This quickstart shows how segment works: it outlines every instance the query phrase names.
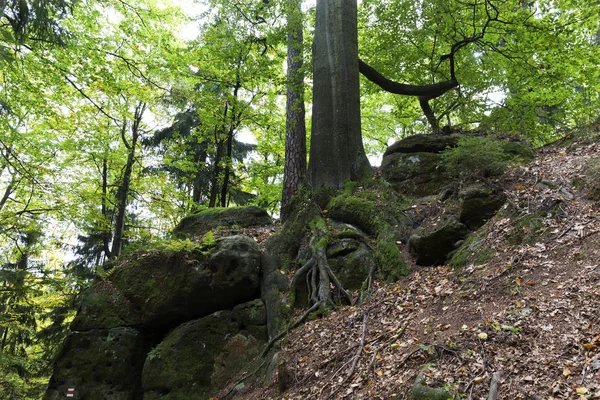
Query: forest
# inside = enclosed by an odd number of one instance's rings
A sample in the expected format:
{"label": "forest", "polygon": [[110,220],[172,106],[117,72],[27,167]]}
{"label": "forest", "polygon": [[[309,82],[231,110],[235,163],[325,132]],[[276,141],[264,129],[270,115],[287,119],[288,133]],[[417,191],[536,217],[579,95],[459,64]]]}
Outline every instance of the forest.
{"label": "forest", "polygon": [[[377,167],[387,147],[398,140],[416,134],[443,135],[452,132],[481,132],[541,147],[568,134],[600,125],[600,9],[597,1],[569,0],[362,0],[348,8],[355,1],[247,0],[135,0],[9,0],[0,2],[0,350],[0,391],[12,399],[40,399],[52,372],[51,362],[77,310],[81,294],[98,274],[123,254],[168,239],[174,227],[186,216],[210,208],[256,205],[283,221],[290,217],[292,198],[305,182],[337,189]],[[354,25],[344,22],[339,37],[355,36],[359,53],[344,50],[342,64],[361,73],[355,79],[336,81],[321,61],[334,53],[326,43],[327,12],[355,14]],[[352,107],[341,121],[331,117],[331,104],[322,103],[328,79]],[[351,144],[328,141],[327,132],[335,132]]]}

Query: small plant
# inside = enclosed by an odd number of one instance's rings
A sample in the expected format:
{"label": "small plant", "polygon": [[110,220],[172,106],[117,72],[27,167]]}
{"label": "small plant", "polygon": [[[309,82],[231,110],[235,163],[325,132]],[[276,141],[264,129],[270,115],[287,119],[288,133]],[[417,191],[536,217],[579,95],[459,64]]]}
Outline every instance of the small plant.
{"label": "small plant", "polygon": [[441,166],[445,167],[450,174],[467,179],[474,179],[501,175],[507,169],[509,160],[513,157],[505,152],[501,141],[491,137],[460,137],[457,147],[447,149],[441,153]]}
{"label": "small plant", "polygon": [[202,239],[202,243],[207,246],[211,246],[215,244],[215,238],[214,234],[211,229],[211,231],[209,231],[204,235]]}

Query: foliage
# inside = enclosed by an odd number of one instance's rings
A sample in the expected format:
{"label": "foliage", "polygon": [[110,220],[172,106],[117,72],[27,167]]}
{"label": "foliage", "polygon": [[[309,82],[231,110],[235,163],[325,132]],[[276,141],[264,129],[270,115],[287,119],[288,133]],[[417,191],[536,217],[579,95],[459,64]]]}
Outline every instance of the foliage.
{"label": "foliage", "polygon": [[447,149],[441,153],[441,164],[450,174],[466,178],[478,178],[501,175],[506,169],[511,155],[505,153],[501,141],[491,137],[470,137],[464,136],[460,138],[456,147]]}

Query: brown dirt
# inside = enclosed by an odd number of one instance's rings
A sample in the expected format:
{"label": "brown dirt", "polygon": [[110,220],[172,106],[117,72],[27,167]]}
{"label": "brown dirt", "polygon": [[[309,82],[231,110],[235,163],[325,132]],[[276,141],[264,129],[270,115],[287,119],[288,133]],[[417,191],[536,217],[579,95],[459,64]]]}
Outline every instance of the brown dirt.
{"label": "brown dirt", "polygon": [[[444,385],[458,398],[487,399],[492,373],[502,371],[498,399],[600,399],[600,232],[599,205],[589,201],[571,184],[580,174],[587,159],[600,156],[600,144],[572,146],[569,152],[561,148],[544,149],[530,165],[515,168],[497,182],[507,193],[510,206],[518,215],[512,219],[496,216],[483,227],[487,231],[486,243],[497,255],[486,264],[453,270],[443,266],[428,268],[412,266],[412,275],[395,284],[376,284],[370,300],[362,306],[341,308],[331,312],[324,318],[308,322],[289,334],[283,341],[279,360],[285,360],[291,383],[283,394],[277,395],[277,376],[270,386],[245,394],[246,399],[284,398],[289,399],[407,399],[415,377],[423,364],[431,366],[425,376],[430,385]],[[523,226],[521,234],[528,239],[518,245],[510,245],[509,237],[515,233],[514,218],[535,212],[542,212],[542,226],[534,232]],[[356,356],[356,368],[347,380]],[[364,326],[364,346],[360,346]]]}

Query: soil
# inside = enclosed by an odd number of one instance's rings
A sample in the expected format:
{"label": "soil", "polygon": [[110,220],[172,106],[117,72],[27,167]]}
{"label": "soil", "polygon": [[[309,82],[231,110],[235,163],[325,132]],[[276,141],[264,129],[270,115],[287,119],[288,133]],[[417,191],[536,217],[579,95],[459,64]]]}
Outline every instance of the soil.
{"label": "soil", "polygon": [[[392,399],[409,399],[411,387],[423,365],[429,365],[424,375],[428,385],[445,387],[455,398],[488,399],[492,374],[502,371],[498,386],[498,399],[600,399],[600,233],[599,204],[588,200],[572,183],[581,177],[586,160],[600,156],[600,144],[573,145],[568,149],[556,147],[542,149],[531,164],[515,168],[494,182],[506,192],[513,219],[501,212],[484,225],[486,245],[496,253],[488,263],[453,270],[445,266],[417,267],[406,251],[406,261],[411,264],[411,275],[394,284],[375,283],[369,300],[362,305],[338,308],[322,318],[309,321],[290,333],[282,342],[278,361],[284,360],[289,383],[283,394],[278,392],[276,370],[271,385],[245,393],[243,399]],[[515,218],[534,213],[541,215],[541,222],[534,231],[529,226],[514,226]],[[516,228],[524,239],[520,244],[511,244]],[[270,227],[257,234],[257,240],[276,229]]]}

